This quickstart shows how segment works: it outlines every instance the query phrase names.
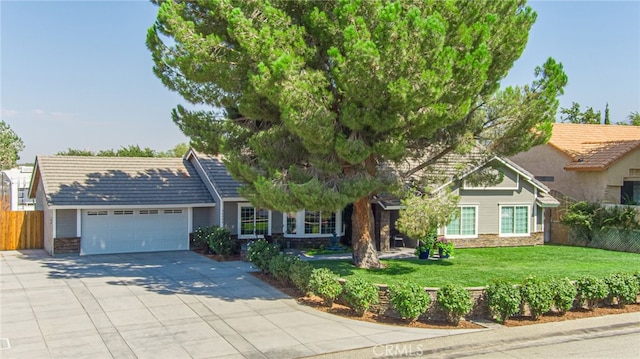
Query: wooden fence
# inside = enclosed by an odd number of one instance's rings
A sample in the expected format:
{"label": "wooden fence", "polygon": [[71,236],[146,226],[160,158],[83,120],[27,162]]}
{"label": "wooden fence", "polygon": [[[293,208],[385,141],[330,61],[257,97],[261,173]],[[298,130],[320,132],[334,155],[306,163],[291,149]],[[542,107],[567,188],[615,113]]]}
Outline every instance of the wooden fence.
{"label": "wooden fence", "polygon": [[44,219],[43,211],[0,211],[0,250],[35,249],[42,249],[44,246]]}

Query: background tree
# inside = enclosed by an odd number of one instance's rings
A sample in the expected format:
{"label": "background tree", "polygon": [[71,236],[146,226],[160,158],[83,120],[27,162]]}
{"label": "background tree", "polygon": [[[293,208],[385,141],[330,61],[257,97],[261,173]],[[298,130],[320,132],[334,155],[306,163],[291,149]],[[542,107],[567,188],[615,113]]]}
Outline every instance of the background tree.
{"label": "background tree", "polygon": [[24,149],[24,144],[22,140],[10,127],[4,120],[0,120],[0,169],[9,169],[15,167],[20,158],[18,153]]}
{"label": "background tree", "polygon": [[609,125],[611,124],[610,119],[609,110],[608,101],[606,104],[604,119],[604,123],[605,125]]}
{"label": "background tree", "polygon": [[69,148],[68,150],[56,153],[56,155],[67,156],[89,156],[112,157],[181,157],[185,155],[189,148],[187,144],[182,143],[177,145],[173,148],[164,152],[158,152],[147,147],[142,148],[138,145],[130,145],[124,148],[124,146],[117,150],[111,149],[94,152],[90,150],[76,149]]}
{"label": "background tree", "polygon": [[[487,153],[510,155],[547,141],[558,104],[557,99],[567,81],[561,65],[550,59],[535,71],[535,79],[530,85],[500,89],[500,82],[525,48],[529,31],[537,15],[522,1],[396,1],[230,1],[156,1],[160,6],[155,25],[148,30],[147,43],[155,63],[154,72],[168,88],[179,93],[188,103],[212,106],[210,110],[188,110],[180,105],[171,113],[174,121],[199,151],[225,154],[227,169],[244,184],[240,193],[255,206],[287,212],[304,209],[336,212],[353,202],[352,232],[353,260],[358,267],[380,266],[372,240],[373,218],[370,203],[373,195],[386,191],[397,191],[407,181],[452,152],[466,152],[482,143]],[[411,169],[397,170],[405,163],[412,163]]]}
{"label": "background tree", "polygon": [[577,124],[602,124],[602,117],[600,111],[594,111],[592,107],[587,108],[587,110],[583,112],[580,111],[580,104],[573,102],[571,108],[561,108],[560,112],[562,122]]}
{"label": "background tree", "polygon": [[636,111],[629,113],[628,117],[627,117],[631,125],[636,126],[640,126],[640,112]]}

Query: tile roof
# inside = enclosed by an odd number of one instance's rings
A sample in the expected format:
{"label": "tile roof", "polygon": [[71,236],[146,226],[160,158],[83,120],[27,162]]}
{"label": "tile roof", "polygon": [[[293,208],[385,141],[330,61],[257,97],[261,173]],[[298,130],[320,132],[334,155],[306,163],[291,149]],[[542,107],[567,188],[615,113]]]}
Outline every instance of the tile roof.
{"label": "tile roof", "polygon": [[565,170],[601,171],[606,169],[615,162],[629,153],[640,148],[640,126],[606,125],[576,124],[557,123],[553,125],[553,132],[549,144],[568,155],[573,161],[565,166]]}
{"label": "tile roof", "polygon": [[72,206],[163,205],[179,205],[213,203],[213,199],[200,177],[191,163],[181,158],[106,157],[60,156],[37,156],[36,163],[38,175],[42,180],[47,200],[51,206]]}
{"label": "tile roof", "polygon": [[237,190],[242,186],[240,182],[236,181],[228,171],[222,160],[222,156],[216,156],[203,153],[192,150],[192,151],[196,156],[198,161],[201,165],[206,174],[218,193],[223,199],[228,198],[232,198],[237,199],[241,197]]}

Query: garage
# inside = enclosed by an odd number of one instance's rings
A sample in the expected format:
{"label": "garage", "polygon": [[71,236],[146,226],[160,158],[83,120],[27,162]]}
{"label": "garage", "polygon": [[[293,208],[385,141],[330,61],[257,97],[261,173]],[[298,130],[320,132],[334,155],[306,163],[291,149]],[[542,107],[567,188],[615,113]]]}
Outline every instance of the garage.
{"label": "garage", "polygon": [[164,208],[162,209],[126,209],[82,210],[82,233],[80,245],[80,255],[95,254],[123,253],[180,250],[189,249],[188,208]]}

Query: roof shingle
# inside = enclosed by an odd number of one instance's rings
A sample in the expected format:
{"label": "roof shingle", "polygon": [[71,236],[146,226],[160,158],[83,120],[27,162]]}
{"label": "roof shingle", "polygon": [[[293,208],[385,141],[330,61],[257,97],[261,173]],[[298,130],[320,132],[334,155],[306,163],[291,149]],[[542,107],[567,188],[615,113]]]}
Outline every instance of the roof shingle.
{"label": "roof shingle", "polygon": [[192,164],[181,158],[102,157],[60,156],[38,156],[36,159],[37,169],[40,173],[47,200],[52,206],[147,205],[179,205],[213,203],[213,199]]}
{"label": "roof shingle", "polygon": [[615,162],[629,153],[640,148],[640,127],[636,126],[604,125],[577,124],[555,123],[553,127],[553,131],[549,144],[568,155],[573,161],[565,166],[565,170],[601,171],[606,169]]}

